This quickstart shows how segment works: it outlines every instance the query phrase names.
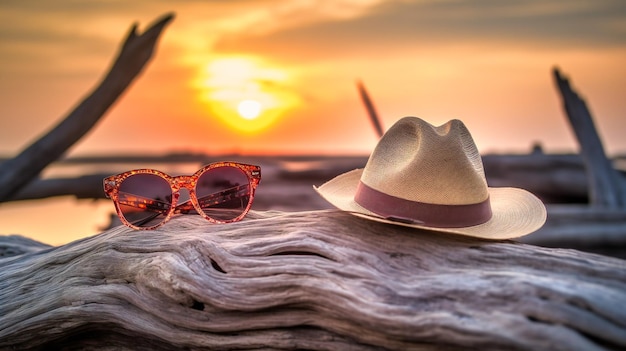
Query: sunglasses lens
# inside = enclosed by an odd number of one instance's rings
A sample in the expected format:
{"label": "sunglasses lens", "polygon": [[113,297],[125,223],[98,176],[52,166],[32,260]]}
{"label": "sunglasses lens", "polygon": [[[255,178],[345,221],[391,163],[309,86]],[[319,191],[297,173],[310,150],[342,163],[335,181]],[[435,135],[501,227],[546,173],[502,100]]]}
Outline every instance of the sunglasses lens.
{"label": "sunglasses lens", "polygon": [[158,224],[164,220],[171,208],[172,192],[170,185],[166,180],[156,175],[150,174],[134,174],[127,178],[120,184],[118,198],[119,207],[125,219],[132,224],[138,227],[150,227]]}
{"label": "sunglasses lens", "polygon": [[228,166],[224,166],[211,169],[203,173],[199,178],[196,187],[196,195],[199,204],[205,214],[211,218],[221,221],[231,221],[242,215],[246,210],[251,199],[251,192],[249,179],[245,173],[239,168]]}

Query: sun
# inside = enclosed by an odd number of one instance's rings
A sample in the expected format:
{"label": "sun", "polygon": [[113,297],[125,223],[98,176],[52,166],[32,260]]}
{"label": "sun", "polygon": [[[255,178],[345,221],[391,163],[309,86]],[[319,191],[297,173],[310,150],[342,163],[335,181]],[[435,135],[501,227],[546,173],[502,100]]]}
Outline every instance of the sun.
{"label": "sun", "polygon": [[252,120],[258,117],[262,111],[262,107],[260,103],[255,100],[247,99],[242,101],[238,104],[237,111],[241,117],[248,120]]}
{"label": "sun", "polygon": [[292,77],[286,70],[274,67],[266,61],[252,57],[227,56],[214,58],[207,63],[196,85],[200,95],[200,99],[207,108],[210,118],[215,117],[233,129],[247,133],[256,133],[277,123],[287,112],[300,104],[300,99],[291,87],[293,86]]}

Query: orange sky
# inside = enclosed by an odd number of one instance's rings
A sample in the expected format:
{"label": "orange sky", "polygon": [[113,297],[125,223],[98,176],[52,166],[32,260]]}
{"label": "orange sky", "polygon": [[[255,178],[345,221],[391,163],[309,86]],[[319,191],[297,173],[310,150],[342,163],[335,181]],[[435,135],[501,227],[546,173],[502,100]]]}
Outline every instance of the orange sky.
{"label": "orange sky", "polygon": [[[418,116],[438,125],[457,117],[467,124],[482,152],[526,151],[537,140],[549,151],[575,150],[576,144],[563,115],[550,71],[557,64],[587,100],[609,152],[626,151],[626,138],[621,137],[626,127],[626,5],[619,0],[581,1],[447,1],[215,1],[128,2],[95,1],[79,6],[71,1],[11,1],[0,4],[0,92],[0,154],[15,154],[58,121],[101,79],[133,21],[142,28],[166,12],[174,11],[177,16],[163,34],[155,58],[131,88],[91,133],[72,149],[71,154],[184,151],[258,153],[369,153],[377,139],[356,92],[355,81],[360,78],[368,88],[386,128],[404,115]],[[258,118],[249,122],[236,113],[236,102],[244,98],[259,100],[265,109]]]}
{"label": "orange sky", "polygon": [[[355,81],[360,78],[369,90],[386,128],[404,115],[418,116],[439,125],[454,117],[465,121],[482,152],[526,151],[537,140],[549,151],[575,151],[575,140],[564,117],[550,71],[557,64],[587,100],[609,152],[626,151],[626,98],[626,4],[622,0],[574,1],[391,1],[296,1],[274,0],[252,1],[94,1],[80,4],[67,0],[53,2],[32,0],[0,5],[0,102],[0,154],[13,155],[60,120],[102,78],[132,22],[139,22],[141,29],[163,14],[173,11],[177,17],[164,32],[153,61],[98,126],[70,151],[75,155],[133,152],[201,151],[210,153],[235,152],[248,154],[339,153],[369,153],[377,139],[356,92]],[[244,98],[258,100],[265,109],[257,120],[247,121],[236,113],[236,102]]]}
{"label": "orange sky", "polygon": [[[356,92],[356,80],[363,80],[387,128],[402,116],[415,115],[437,125],[457,117],[465,122],[482,152],[528,152],[533,142],[541,142],[547,152],[576,151],[576,143],[563,114],[550,72],[556,64],[572,79],[573,86],[586,98],[609,153],[626,152],[626,3],[622,0],[514,0],[508,1],[470,0],[343,0],[121,1],[26,0],[0,3],[0,156],[14,155],[62,119],[103,78],[131,24],[138,22],[141,30],[164,13],[176,12],[176,19],[165,29],[152,62],[99,124],[69,152],[73,155],[186,151],[214,153],[271,154],[369,154],[378,140]],[[0,206],[0,234],[18,233],[56,245],[97,232],[107,221],[113,205],[62,198],[28,203],[8,203]],[[246,120],[237,113],[237,104],[243,100],[257,101],[263,110],[257,119]],[[75,215],[70,224],[64,215],[70,211]],[[39,221],[29,221],[33,213],[38,213]]]}

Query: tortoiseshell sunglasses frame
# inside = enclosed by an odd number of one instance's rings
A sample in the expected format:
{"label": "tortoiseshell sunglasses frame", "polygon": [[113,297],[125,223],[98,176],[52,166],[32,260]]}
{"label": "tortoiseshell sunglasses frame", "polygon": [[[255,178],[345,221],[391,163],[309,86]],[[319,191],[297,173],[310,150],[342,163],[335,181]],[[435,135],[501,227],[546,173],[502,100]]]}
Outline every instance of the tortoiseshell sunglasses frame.
{"label": "tortoiseshell sunglasses frame", "polygon": [[[171,176],[163,172],[152,169],[138,169],[125,172],[104,178],[103,182],[104,190],[106,197],[113,200],[117,214],[123,224],[136,230],[153,230],[165,224],[176,213],[187,213],[193,210],[212,223],[229,223],[241,220],[249,211],[253,202],[256,189],[261,179],[261,170],[260,166],[253,165],[234,162],[217,162],[206,165],[192,175],[187,175]],[[202,209],[196,196],[196,185],[200,176],[206,172],[221,167],[233,167],[241,170],[247,176],[250,187],[250,196],[247,205],[240,215],[235,218],[228,220],[220,220],[209,217]],[[120,206],[119,197],[119,187],[126,178],[137,174],[149,174],[158,176],[166,180],[170,185],[172,192],[172,200],[168,212],[163,220],[156,225],[145,227],[139,227],[129,222],[124,216]],[[177,205],[178,200],[180,195],[179,190],[182,188],[188,189],[190,201],[193,206],[189,206],[189,201]]]}

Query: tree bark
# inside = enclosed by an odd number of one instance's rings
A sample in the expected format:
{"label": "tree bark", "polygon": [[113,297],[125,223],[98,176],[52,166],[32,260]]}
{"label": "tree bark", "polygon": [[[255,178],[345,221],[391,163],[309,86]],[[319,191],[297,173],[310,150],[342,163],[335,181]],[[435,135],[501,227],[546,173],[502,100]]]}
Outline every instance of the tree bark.
{"label": "tree bark", "polygon": [[253,212],[241,222],[214,226],[198,216],[183,215],[155,231],[134,231],[122,226],[66,245],[0,259],[0,349],[121,349],[136,350],[201,349],[229,350],[260,349],[367,350],[601,350],[626,349],[626,261],[572,250],[542,248],[510,241],[488,241],[377,223],[337,211],[291,212]]}
{"label": "tree bark", "polygon": [[56,160],[62,155],[77,141],[92,128],[141,72],[152,56],[157,41],[164,28],[173,19],[173,13],[164,16],[142,34],[137,34],[137,24],[133,25],[125,41],[117,58],[108,73],[98,87],[73,110],[69,115],[48,133],[32,144],[15,157],[2,163],[0,167],[0,202],[8,200],[38,175],[47,165]]}

